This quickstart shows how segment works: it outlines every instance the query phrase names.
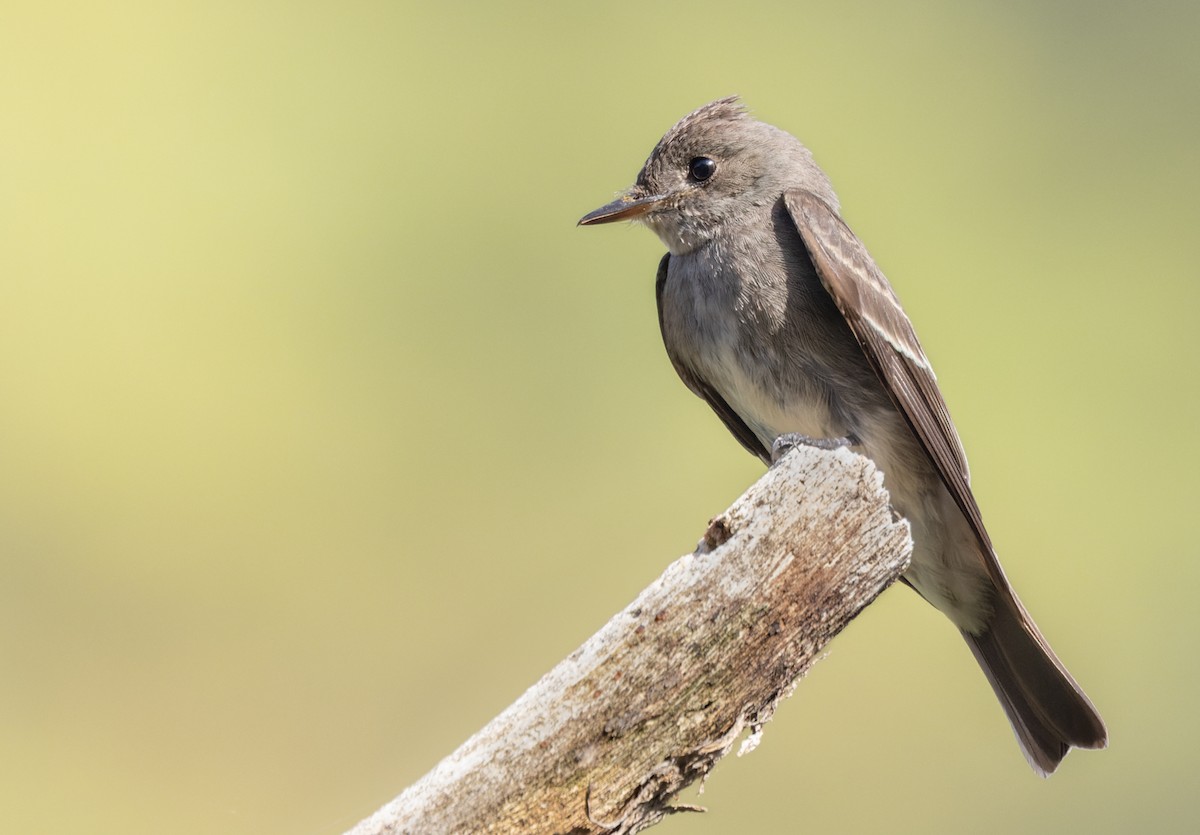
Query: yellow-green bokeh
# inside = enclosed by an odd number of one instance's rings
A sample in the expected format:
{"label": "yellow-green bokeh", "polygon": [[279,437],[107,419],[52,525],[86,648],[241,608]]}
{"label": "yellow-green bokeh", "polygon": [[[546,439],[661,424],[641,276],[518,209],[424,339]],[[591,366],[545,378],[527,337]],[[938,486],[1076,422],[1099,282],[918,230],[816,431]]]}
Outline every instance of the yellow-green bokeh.
{"label": "yellow-green bokeh", "polygon": [[425,772],[629,601],[761,471],[675,378],[659,344],[651,292],[660,244],[644,229],[574,229],[574,220],[629,183],[660,132],[695,105],[737,91],[760,116],[804,138],[833,179],[848,218],[898,288],[936,365],[969,452],[983,509],[1020,594],[1111,724],[1110,751],[1073,754],[1052,781],[1037,781],[1025,767],[987,685],[952,629],[904,588],[890,591],[849,629],[781,711],[753,756],[719,765],[701,800],[713,811],[664,823],[663,832],[1191,832],[1200,752],[1195,476],[1199,462],[1200,293],[1195,248],[1200,182],[1200,8],[1193,3],[613,3],[7,3],[0,28],[0,776],[2,832],[330,833],[345,829]]}

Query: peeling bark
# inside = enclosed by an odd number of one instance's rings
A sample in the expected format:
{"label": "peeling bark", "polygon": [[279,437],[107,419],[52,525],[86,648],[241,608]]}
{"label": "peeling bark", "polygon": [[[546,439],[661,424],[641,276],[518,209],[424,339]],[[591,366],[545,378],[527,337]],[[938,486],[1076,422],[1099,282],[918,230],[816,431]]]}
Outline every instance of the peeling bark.
{"label": "peeling bark", "polygon": [[683,788],[706,775],[748,730],[740,752],[752,749],[782,699],[790,694],[830,639],[906,569],[911,549],[906,523],[893,517],[879,473],[868,460],[842,449],[829,452],[802,446],[787,455],[709,526],[695,552],[676,561],[638,598],[496,718],[402,794],[352,830],[351,835],[394,833],[635,833],[673,813],[700,809],[671,803]]}

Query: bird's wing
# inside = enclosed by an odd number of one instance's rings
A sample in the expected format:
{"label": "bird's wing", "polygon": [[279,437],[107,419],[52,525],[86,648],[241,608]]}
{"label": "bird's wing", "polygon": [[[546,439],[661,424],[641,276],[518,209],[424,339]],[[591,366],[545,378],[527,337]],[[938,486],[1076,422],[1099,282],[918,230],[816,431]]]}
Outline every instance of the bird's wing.
{"label": "bird's wing", "polygon": [[706,401],[738,441],[752,454],[770,464],[771,454],[754,433],[713,387],[686,365],[680,362],[666,342],[666,334],[663,328],[663,296],[668,274],[670,254],[666,253],[662,258],[658,268],[656,282],[656,298],[659,323],[668,355],[676,372],[687,387],[694,393]]}
{"label": "bird's wing", "polygon": [[972,492],[966,456],[933,373],[910,322],[891,287],[858,238],[827,203],[809,191],[795,190],[784,193],[785,204],[824,286],[831,295],[884,386],[938,470],[949,490],[988,554],[994,553]]}

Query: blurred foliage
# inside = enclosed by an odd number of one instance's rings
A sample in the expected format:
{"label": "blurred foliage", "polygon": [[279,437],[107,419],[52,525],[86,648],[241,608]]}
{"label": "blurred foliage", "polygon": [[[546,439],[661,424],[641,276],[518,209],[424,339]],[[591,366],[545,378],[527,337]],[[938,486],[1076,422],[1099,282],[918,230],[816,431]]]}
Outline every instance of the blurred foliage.
{"label": "blurred foliage", "polygon": [[760,116],[804,138],[833,179],[850,221],[897,286],[936,365],[970,453],[982,507],[1021,595],[1109,721],[1113,745],[1105,754],[1077,753],[1046,783],[1029,773],[982,676],[950,627],[906,589],[891,590],[854,625],[782,710],[753,757],[720,765],[701,800],[712,813],[664,823],[662,832],[1190,832],[1200,737],[1195,701],[1200,560],[1191,526],[1199,448],[1200,288],[1193,249],[1200,187],[1200,5],[1184,2],[659,3],[118,3],[7,3],[0,33],[0,520],[0,831],[17,832],[328,833],[347,828],[429,769],[628,601],[761,471],[675,378],[659,344],[651,291],[660,244],[644,229],[575,230],[573,221],[629,183],[660,133],[695,105],[737,91]]}

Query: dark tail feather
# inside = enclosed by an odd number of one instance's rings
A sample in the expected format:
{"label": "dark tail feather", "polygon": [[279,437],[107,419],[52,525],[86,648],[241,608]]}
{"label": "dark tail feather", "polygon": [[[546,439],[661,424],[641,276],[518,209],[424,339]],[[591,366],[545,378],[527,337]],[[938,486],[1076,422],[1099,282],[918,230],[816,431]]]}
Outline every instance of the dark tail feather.
{"label": "dark tail feather", "polygon": [[1053,653],[1028,614],[1007,588],[1001,588],[996,596],[994,614],[985,632],[980,635],[962,633],[1004,708],[1019,742],[1031,766],[1043,776],[1053,773],[1071,747],[1102,748],[1107,744],[1106,728],[1096,709]]}

